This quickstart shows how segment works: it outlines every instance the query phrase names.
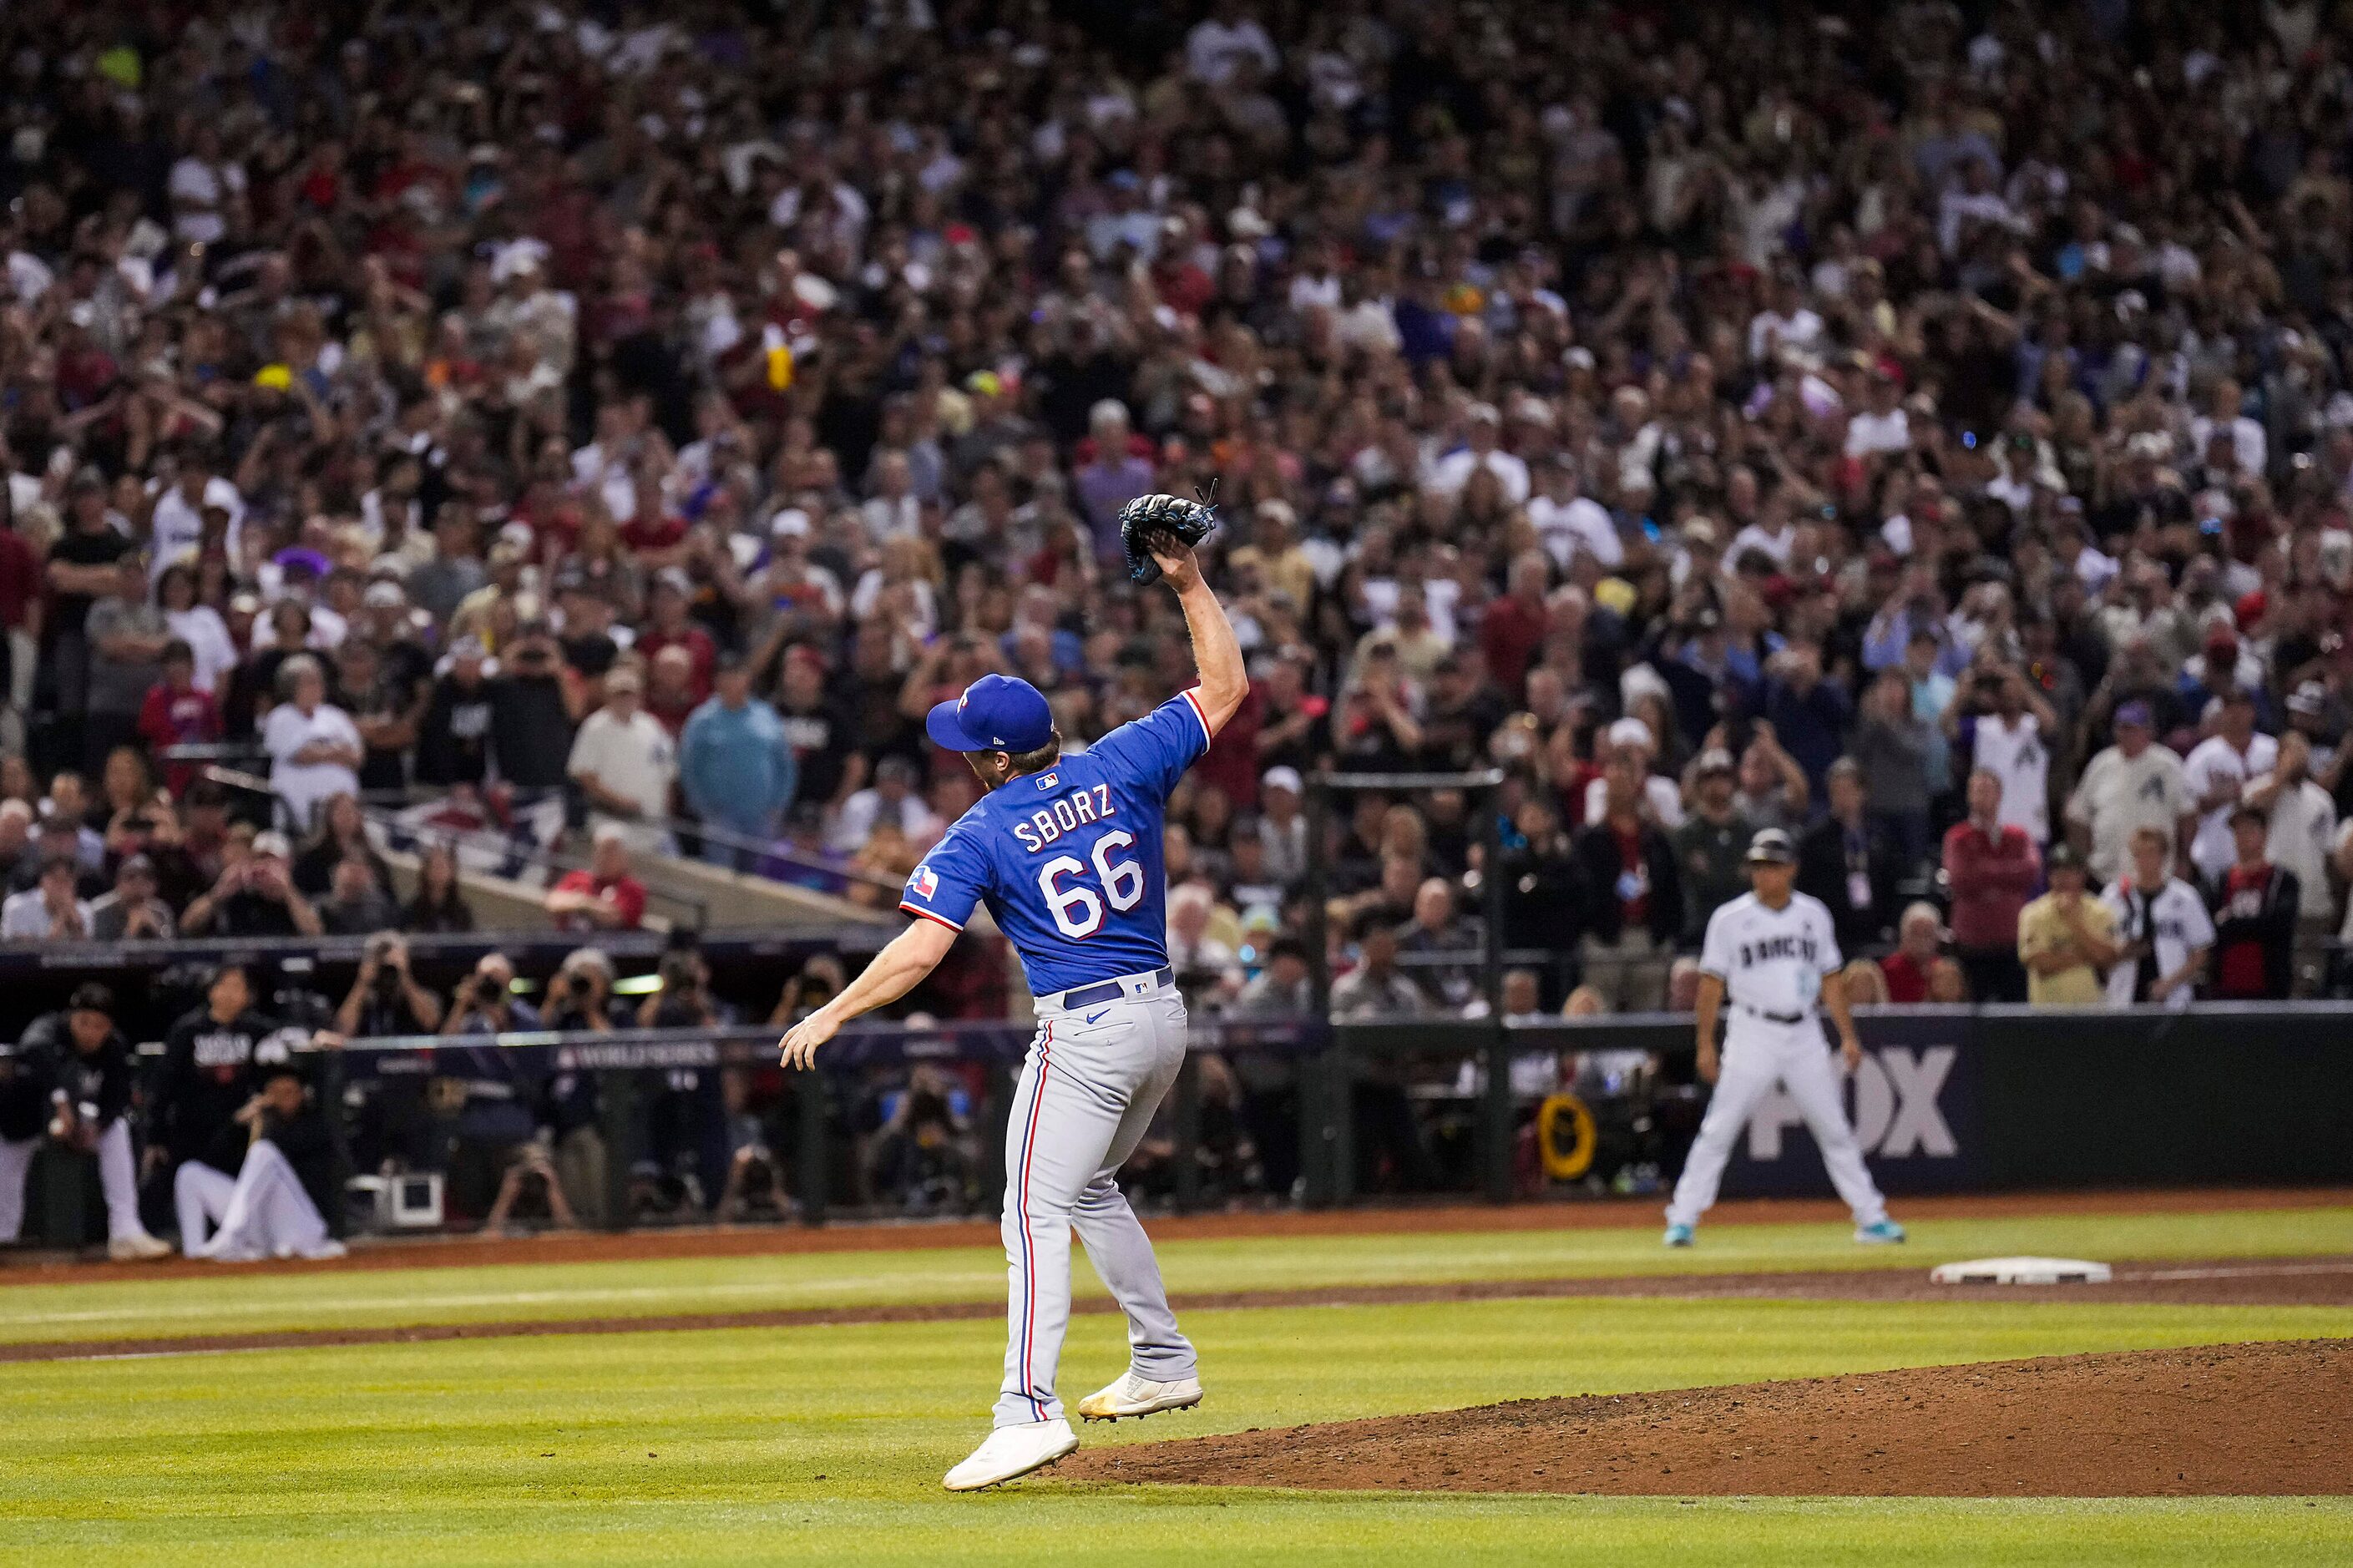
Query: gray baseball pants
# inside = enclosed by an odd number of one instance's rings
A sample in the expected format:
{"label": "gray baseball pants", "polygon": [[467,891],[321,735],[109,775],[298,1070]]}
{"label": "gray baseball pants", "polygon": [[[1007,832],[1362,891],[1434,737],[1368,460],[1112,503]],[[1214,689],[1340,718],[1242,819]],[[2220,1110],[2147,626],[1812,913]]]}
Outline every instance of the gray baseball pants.
{"label": "gray baseball pants", "polygon": [[1139,978],[1123,982],[1130,994],[1079,1011],[1040,1007],[1038,1028],[1012,1099],[1007,1142],[1007,1183],[1002,1228],[1008,1262],[1008,1343],[994,1424],[1001,1426],[1058,1419],[1065,1414],[1054,1385],[1070,1313],[1071,1230],[1075,1228],[1092,1266],[1126,1315],[1133,1369],[1155,1382],[1196,1375],[1195,1349],[1178,1331],[1149,1240],[1113,1176],[1137,1145],[1180,1068],[1186,1048],[1187,1012],[1179,992]]}

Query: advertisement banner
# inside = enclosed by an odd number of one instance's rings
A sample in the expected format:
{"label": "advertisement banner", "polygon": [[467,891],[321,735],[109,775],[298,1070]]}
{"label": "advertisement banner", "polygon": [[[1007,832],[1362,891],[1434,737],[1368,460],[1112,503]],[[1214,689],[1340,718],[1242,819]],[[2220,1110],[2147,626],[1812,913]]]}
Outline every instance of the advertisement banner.
{"label": "advertisement banner", "polygon": [[[1876,1183],[1889,1194],[1962,1190],[1984,1184],[1987,1164],[1979,1111],[1978,1060],[1971,1047],[1973,1019],[1966,1011],[1896,1010],[1857,1015],[1865,1054],[1861,1068],[1845,1079],[1844,1105]],[[1722,1185],[1725,1195],[1831,1195],[1818,1148],[1795,1101],[1778,1087],[1759,1102],[1735,1149]]]}

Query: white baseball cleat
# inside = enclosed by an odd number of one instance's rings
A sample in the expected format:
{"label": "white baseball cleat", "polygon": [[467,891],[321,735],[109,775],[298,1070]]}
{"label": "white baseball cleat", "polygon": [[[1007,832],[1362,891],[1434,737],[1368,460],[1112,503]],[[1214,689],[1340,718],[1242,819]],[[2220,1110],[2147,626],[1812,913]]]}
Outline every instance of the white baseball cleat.
{"label": "white baseball cleat", "polygon": [[1078,1440],[1066,1419],[998,1426],[968,1458],[947,1472],[943,1484],[950,1491],[970,1491],[1008,1481],[1050,1465],[1077,1449]]}
{"label": "white baseball cleat", "polygon": [[120,1261],[145,1261],[169,1257],[174,1251],[170,1245],[144,1232],[138,1232],[111,1237],[108,1245],[108,1253],[111,1259]]}
{"label": "white baseball cleat", "polygon": [[1167,1382],[1155,1382],[1131,1371],[1109,1385],[1081,1401],[1078,1408],[1082,1419],[1113,1421],[1124,1417],[1140,1417],[1160,1412],[1190,1408],[1200,1404],[1204,1392],[1197,1377]]}

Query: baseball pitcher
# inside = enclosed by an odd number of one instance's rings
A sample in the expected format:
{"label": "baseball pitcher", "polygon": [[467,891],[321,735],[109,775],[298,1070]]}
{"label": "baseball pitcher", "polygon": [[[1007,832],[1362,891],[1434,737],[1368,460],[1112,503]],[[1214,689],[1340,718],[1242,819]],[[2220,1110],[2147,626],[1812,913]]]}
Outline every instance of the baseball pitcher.
{"label": "baseball pitcher", "polygon": [[[1840,972],[1841,962],[1828,909],[1818,900],[1794,890],[1796,855],[1789,836],[1778,828],[1757,832],[1746,855],[1753,891],[1716,909],[1704,931],[1695,1016],[1699,1075],[1715,1089],[1670,1203],[1663,1241],[1670,1247],[1690,1247],[1699,1217],[1714,1202],[1734,1142],[1757,1104],[1778,1084],[1784,1088],[1815,1137],[1834,1187],[1853,1213],[1857,1243],[1901,1243],[1905,1232],[1890,1218],[1843,1110],[1838,1070],[1825,1047],[1819,1009],[1827,1008],[1838,1031],[1842,1065],[1850,1073],[1861,1065],[1862,1051]],[[1730,1008],[1721,1058],[1715,1039],[1718,1012]]]}
{"label": "baseball pitcher", "polygon": [[1177,1329],[1148,1238],[1114,1180],[1180,1069],[1187,1019],[1166,952],[1163,816],[1167,794],[1244,700],[1248,678],[1228,616],[1203,580],[1190,547],[1209,531],[1207,508],[1158,495],[1132,502],[1121,518],[1133,576],[1141,583],[1165,576],[1184,608],[1200,684],[1067,758],[1045,696],[1024,680],[989,674],[927,715],[930,737],[965,757],[988,790],[911,873],[900,908],[917,917],[840,994],[783,1037],[783,1063],[803,1068],[846,1022],[902,995],[938,963],[977,905],[985,903],[1023,962],[1039,1022],[1010,1104],[1003,1231],[1008,1263],[1008,1342],[991,1436],[944,1479],[948,1489],[967,1491],[1010,1479],[1058,1460],[1078,1446],[1055,1386],[1070,1306],[1070,1233],[1075,1227],[1094,1268],[1126,1313],[1131,1370],[1078,1405],[1082,1418],[1109,1419],[1192,1406],[1203,1397],[1194,1349]]}

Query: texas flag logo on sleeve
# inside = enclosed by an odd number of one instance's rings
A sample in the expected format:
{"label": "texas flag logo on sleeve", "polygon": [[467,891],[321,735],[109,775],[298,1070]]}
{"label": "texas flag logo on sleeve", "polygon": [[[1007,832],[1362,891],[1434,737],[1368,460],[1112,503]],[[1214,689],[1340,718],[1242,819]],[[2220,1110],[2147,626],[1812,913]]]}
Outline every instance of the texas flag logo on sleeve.
{"label": "texas flag logo on sleeve", "polygon": [[928,900],[935,897],[937,889],[937,879],[927,863],[917,867],[911,875],[910,886],[917,896]]}

